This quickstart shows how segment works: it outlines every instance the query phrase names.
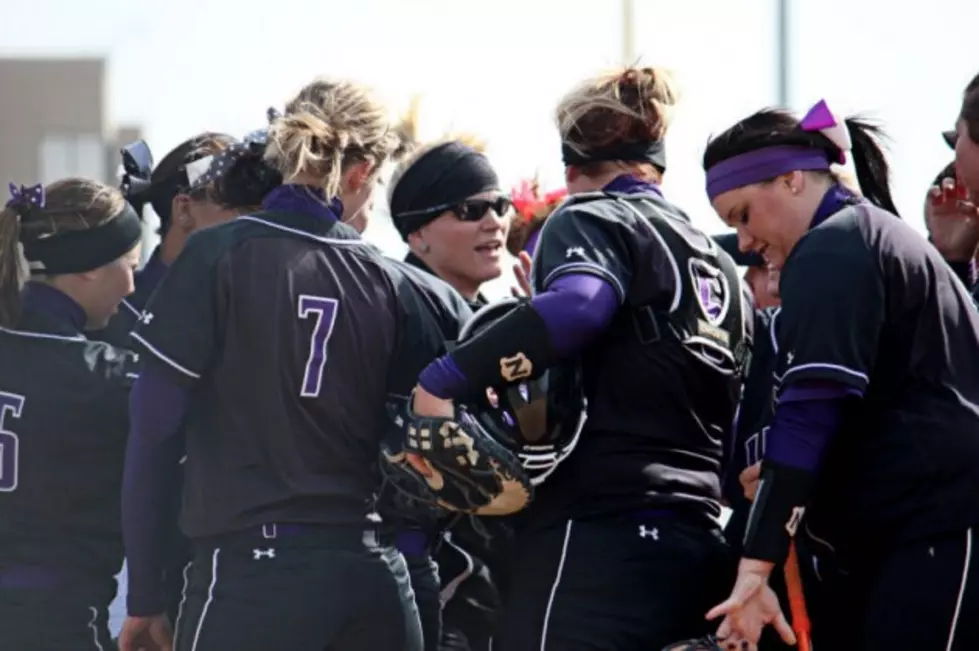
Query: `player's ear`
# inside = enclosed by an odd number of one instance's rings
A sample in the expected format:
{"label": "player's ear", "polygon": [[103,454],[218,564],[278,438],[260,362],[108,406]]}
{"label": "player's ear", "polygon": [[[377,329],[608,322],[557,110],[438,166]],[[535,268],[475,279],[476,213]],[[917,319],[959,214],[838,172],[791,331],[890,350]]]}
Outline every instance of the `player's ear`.
{"label": "player's ear", "polygon": [[176,226],[182,231],[188,233],[192,232],[195,227],[194,220],[191,211],[191,200],[189,196],[184,194],[177,194],[172,201],[171,207],[172,223],[171,227]]}
{"label": "player's ear", "polygon": [[572,183],[580,176],[580,171],[577,167],[573,166],[565,166],[565,176],[566,184],[570,185]]}
{"label": "player's ear", "polygon": [[373,164],[367,160],[350,165],[344,173],[343,186],[353,193],[358,192],[373,181]]}
{"label": "player's ear", "polygon": [[408,235],[408,243],[412,251],[418,251],[416,252],[426,253],[430,250],[430,246],[425,241],[423,233],[425,227],[422,228],[413,232]]}

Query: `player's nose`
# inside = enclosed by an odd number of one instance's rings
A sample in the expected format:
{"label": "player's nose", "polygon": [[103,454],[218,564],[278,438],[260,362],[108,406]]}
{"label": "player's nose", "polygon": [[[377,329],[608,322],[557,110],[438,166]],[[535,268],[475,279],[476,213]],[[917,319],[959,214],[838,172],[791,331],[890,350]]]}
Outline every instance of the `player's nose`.
{"label": "player's nose", "polygon": [[747,253],[755,250],[758,241],[744,229],[740,227],[736,229],[738,246],[739,250],[743,253]]}

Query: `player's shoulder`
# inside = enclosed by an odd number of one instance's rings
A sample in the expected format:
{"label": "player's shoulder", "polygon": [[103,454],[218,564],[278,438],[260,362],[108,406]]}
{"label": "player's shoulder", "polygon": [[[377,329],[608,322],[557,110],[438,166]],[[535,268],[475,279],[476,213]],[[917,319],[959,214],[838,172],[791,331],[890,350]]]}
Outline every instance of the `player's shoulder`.
{"label": "player's shoulder", "polygon": [[383,264],[392,280],[399,300],[409,314],[418,310],[424,310],[443,320],[463,323],[471,317],[472,310],[462,296],[449,284],[432,274],[409,263],[391,258],[383,258]]}
{"label": "player's shoulder", "polygon": [[630,195],[600,191],[573,194],[567,197],[548,219],[545,223],[545,227],[552,223],[569,222],[582,219],[591,219],[615,225],[633,225],[641,216],[642,212],[637,213],[637,208],[645,200],[655,200],[658,196],[653,194]]}
{"label": "player's shoulder", "polygon": [[[824,273],[830,273],[832,269],[832,261],[845,261],[871,258],[875,230],[875,224],[868,221],[867,214],[858,205],[852,205],[844,208],[809,230],[799,241],[793,249],[784,266],[786,271],[792,270],[804,261],[808,263],[825,264]],[[898,219],[891,216],[892,221]]]}

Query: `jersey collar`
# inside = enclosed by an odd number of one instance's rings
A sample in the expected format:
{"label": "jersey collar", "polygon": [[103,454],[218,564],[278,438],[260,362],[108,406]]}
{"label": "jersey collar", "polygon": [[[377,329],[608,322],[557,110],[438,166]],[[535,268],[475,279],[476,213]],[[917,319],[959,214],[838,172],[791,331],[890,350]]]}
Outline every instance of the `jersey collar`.
{"label": "jersey collar", "polygon": [[22,295],[23,320],[29,324],[39,320],[31,317],[41,317],[40,321],[51,323],[59,333],[66,334],[68,330],[74,333],[79,333],[84,329],[87,319],[84,309],[75,301],[65,293],[47,284],[31,281],[25,285]]}
{"label": "jersey collar", "polygon": [[[423,260],[410,251],[405,256],[404,262],[422,270],[434,276],[439,277]],[[489,302],[483,294],[479,291],[473,300],[465,299],[467,304],[475,311],[484,306]]]}
{"label": "jersey collar", "polygon": [[289,184],[284,184],[272,190],[264,199],[262,203],[263,210],[275,212],[284,212],[304,214],[331,222],[340,220],[343,210],[342,204],[337,197],[328,203],[322,189],[308,186]]}

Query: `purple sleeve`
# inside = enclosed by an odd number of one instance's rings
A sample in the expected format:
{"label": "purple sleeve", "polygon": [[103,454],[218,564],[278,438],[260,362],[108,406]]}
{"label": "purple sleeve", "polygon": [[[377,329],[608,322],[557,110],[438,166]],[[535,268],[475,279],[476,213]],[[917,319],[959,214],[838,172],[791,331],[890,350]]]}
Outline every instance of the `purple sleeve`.
{"label": "purple sleeve", "polygon": [[[568,274],[558,278],[549,285],[548,289],[534,297],[530,303],[544,322],[555,354],[558,358],[564,358],[578,351],[594,339],[608,326],[620,305],[618,294],[610,283],[597,276],[585,274]],[[430,364],[419,377],[419,384],[428,392],[438,397],[448,399],[464,394],[469,388],[469,381],[448,354]]]}
{"label": "purple sleeve", "polygon": [[177,434],[188,405],[188,391],[172,381],[166,371],[148,363],[133,387],[130,398],[131,429],[126,454],[123,482],[122,505],[123,530],[128,574],[127,609],[130,616],[149,616],[164,612],[162,593],[162,561],[167,527],[175,526],[176,514],[167,506],[176,502],[169,497],[176,488],[176,480],[179,463],[184,448],[183,441]]}
{"label": "purple sleeve", "polygon": [[839,427],[844,404],[848,398],[860,395],[855,388],[823,379],[790,384],[781,394],[767,436],[765,458],[781,464],[812,472],[817,471],[828,447]]}

